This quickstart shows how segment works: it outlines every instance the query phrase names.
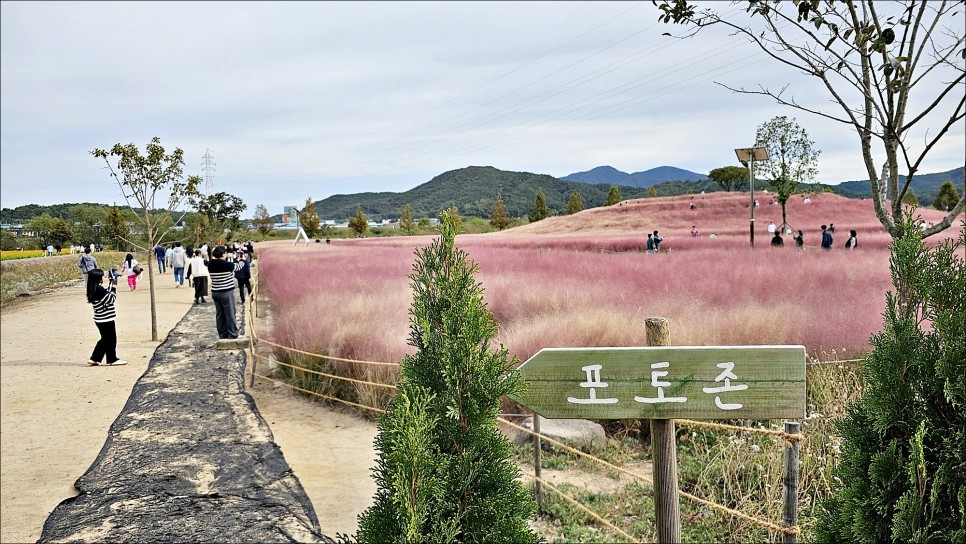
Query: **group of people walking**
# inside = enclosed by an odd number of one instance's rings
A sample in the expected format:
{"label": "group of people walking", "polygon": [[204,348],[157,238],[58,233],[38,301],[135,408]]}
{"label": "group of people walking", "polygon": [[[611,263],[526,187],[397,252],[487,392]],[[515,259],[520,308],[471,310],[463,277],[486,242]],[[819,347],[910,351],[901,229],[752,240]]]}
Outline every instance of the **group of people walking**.
{"label": "group of people walking", "polygon": [[[832,249],[834,241],[833,234],[835,230],[834,223],[827,225],[821,225],[821,241],[820,246],[823,250],[828,251]],[[773,222],[768,227],[769,234],[772,234],[771,243],[771,247],[784,247],[784,242],[781,233],[781,229],[776,229]],[[845,249],[853,249],[857,247],[857,230],[850,230],[850,235],[845,244]],[[804,235],[802,230],[798,230],[793,237],[796,248],[800,249],[804,247]],[[788,233],[793,232],[789,228]]]}
{"label": "group of people walking", "polygon": [[[168,267],[173,268],[175,279],[175,288],[182,288],[186,276],[194,287],[194,304],[207,303],[208,291],[215,306],[216,327],[219,339],[231,339],[239,337],[236,315],[234,290],[237,284],[242,304],[252,294],[251,277],[251,260],[255,250],[252,241],[242,244],[218,245],[208,253],[207,244],[187,252],[179,241],[167,246],[157,245],[153,251],[157,259],[159,274],[165,274]],[[107,273],[98,266],[90,248],[86,248],[77,263],[85,283],[87,302],[92,305],[95,323],[100,335],[87,365],[97,366],[103,363],[109,366],[128,364],[116,354],[117,338],[115,325],[116,313],[117,282],[121,274],[115,266]],[[135,291],[142,268],[132,254],[128,252],[122,264],[131,291]],[[107,287],[103,285],[107,275]]]}

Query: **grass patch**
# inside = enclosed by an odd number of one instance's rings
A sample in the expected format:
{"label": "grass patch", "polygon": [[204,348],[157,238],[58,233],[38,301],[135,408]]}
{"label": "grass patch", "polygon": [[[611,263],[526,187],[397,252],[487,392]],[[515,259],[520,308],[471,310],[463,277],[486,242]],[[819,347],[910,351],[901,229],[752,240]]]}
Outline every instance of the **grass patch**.
{"label": "grass patch", "polygon": [[[63,255],[45,258],[13,260],[5,260],[0,263],[0,306],[7,306],[12,303],[18,298],[30,293],[69,284],[78,281],[82,278],[80,271],[77,266],[78,255]],[[98,252],[96,258],[101,266],[108,266],[112,263],[119,263],[124,259],[124,254],[115,252]]]}

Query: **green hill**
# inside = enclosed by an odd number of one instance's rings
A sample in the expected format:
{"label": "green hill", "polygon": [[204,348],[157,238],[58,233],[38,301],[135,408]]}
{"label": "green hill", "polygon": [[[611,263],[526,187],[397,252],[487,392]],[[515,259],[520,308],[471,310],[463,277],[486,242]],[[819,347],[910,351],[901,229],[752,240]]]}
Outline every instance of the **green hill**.
{"label": "green hill", "polygon": [[[587,208],[601,206],[605,203],[610,185],[563,181],[548,175],[504,171],[488,166],[472,166],[443,173],[428,182],[402,193],[374,192],[332,196],[314,203],[317,212],[322,219],[344,220],[355,214],[358,205],[371,220],[398,218],[407,204],[411,205],[414,218],[437,217],[440,211],[455,205],[461,215],[487,218],[491,215],[497,194],[501,194],[508,214],[512,217],[524,216],[532,209],[537,191],[543,189],[549,209],[559,214],[565,210],[571,194],[575,190],[579,191]],[[648,190],[634,187],[620,186],[622,198],[638,198],[646,196]]]}
{"label": "green hill", "polygon": [[[964,166],[941,173],[918,174],[913,177],[911,186],[921,206],[931,206],[938,195],[939,189],[945,181],[951,180],[962,196],[964,179]],[[871,198],[871,187],[869,181],[847,181],[832,187],[834,193],[851,198]],[[904,183],[906,176],[899,175],[900,183]]]}

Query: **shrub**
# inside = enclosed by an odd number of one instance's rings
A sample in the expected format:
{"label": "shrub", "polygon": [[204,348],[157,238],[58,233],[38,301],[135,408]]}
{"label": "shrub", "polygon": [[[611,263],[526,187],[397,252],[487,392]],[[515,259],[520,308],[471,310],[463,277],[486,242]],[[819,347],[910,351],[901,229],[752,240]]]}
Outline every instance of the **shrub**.
{"label": "shrub", "polygon": [[376,446],[379,453],[375,477],[378,486],[373,505],[359,517],[359,542],[533,542],[537,539],[527,525],[535,504],[518,481],[519,471],[511,459],[512,446],[495,425],[501,397],[519,389],[519,381],[504,376],[513,368],[505,349],[491,350],[489,343],[497,327],[483,301],[481,285],[473,278],[478,266],[468,261],[466,253],[453,247],[458,229],[456,218],[444,211],[440,237],[427,248],[417,251],[418,257],[410,277],[414,298],[410,313],[410,344],[419,350],[403,360],[398,393],[379,422]]}
{"label": "shrub", "polygon": [[947,241],[931,248],[922,243],[920,229],[909,215],[902,227],[904,234],[892,242],[890,266],[894,290],[887,294],[883,331],[872,338],[874,348],[861,367],[868,385],[863,396],[848,408],[848,413],[838,426],[844,441],[835,494],[825,505],[825,512],[816,531],[820,542],[966,542],[966,406],[966,267],[955,251],[966,244],[966,237],[961,230],[958,242]]}

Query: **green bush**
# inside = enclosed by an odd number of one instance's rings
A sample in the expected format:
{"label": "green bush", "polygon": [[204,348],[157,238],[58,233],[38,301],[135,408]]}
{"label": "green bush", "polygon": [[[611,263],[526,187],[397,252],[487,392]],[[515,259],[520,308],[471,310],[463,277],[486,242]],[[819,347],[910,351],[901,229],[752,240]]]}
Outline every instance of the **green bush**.
{"label": "green bush", "polygon": [[839,425],[843,447],[833,496],[824,504],[824,513],[815,532],[819,542],[966,542],[966,265],[956,251],[966,245],[966,229],[962,230],[958,241],[949,240],[933,247],[923,244],[918,224],[909,216],[901,227],[904,234],[892,242],[890,263],[895,291],[888,292],[883,331],[872,338],[873,351],[861,365],[867,384],[864,395],[848,408],[848,414]]}

